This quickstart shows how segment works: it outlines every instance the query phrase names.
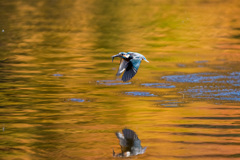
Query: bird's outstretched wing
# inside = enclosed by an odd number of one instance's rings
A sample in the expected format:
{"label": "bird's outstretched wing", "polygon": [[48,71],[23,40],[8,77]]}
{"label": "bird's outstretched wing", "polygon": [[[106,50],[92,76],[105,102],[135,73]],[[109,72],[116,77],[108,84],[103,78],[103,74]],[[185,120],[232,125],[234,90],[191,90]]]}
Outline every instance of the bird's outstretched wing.
{"label": "bird's outstretched wing", "polygon": [[122,133],[118,132],[116,132],[116,135],[119,140],[120,143],[119,143],[121,147],[122,153],[126,152],[127,151],[131,151],[131,143],[129,146],[129,143],[127,139],[126,139]]}
{"label": "bird's outstretched wing", "polygon": [[120,65],[118,71],[116,75],[119,76],[120,75],[125,71],[127,67],[129,62],[125,61],[127,60],[121,59],[120,61]]}
{"label": "bird's outstretched wing", "polygon": [[132,59],[128,62],[125,73],[123,74],[122,79],[123,81],[127,81],[131,79],[136,74],[141,63],[141,59]]}
{"label": "bird's outstretched wing", "polygon": [[138,139],[138,137],[136,133],[132,130],[128,129],[123,129],[122,131],[124,136],[126,140],[133,140],[131,141]]}

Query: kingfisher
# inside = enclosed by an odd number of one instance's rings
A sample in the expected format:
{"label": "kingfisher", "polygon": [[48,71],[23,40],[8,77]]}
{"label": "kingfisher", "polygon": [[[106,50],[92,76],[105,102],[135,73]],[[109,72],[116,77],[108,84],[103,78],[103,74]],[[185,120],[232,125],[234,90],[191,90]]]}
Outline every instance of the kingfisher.
{"label": "kingfisher", "polygon": [[113,157],[125,157],[134,156],[136,155],[145,153],[147,147],[144,147],[144,149],[141,145],[141,142],[137,135],[133,130],[129,129],[124,129],[123,128],[122,133],[118,132],[115,133],[117,137],[118,138],[120,143],[122,153],[116,154],[115,153],[113,148]]}
{"label": "kingfisher", "polygon": [[142,60],[144,60],[149,63],[149,62],[142,54],[134,52],[121,52],[116,55],[112,56],[112,63],[115,57],[119,57],[121,58],[119,67],[118,71],[116,75],[118,76],[122,74],[124,72],[123,76],[122,77],[122,81],[128,81],[134,77],[137,72]]}

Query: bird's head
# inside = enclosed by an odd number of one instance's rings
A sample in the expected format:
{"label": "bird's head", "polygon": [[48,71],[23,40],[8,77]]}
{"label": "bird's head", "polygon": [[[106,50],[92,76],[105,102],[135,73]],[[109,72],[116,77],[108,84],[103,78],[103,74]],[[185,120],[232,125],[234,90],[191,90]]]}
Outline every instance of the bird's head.
{"label": "bird's head", "polygon": [[112,56],[112,62],[116,56],[117,57],[118,57],[126,59],[129,58],[130,54],[125,52],[120,52],[116,55]]}

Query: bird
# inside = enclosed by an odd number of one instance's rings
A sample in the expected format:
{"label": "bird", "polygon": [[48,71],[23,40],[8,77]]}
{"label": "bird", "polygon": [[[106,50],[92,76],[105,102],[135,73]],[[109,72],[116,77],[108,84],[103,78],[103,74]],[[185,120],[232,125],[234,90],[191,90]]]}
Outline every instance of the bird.
{"label": "bird", "polygon": [[112,63],[115,57],[119,57],[121,58],[119,67],[118,71],[116,75],[119,76],[124,72],[123,76],[122,77],[122,81],[126,82],[133,78],[137,72],[142,60],[143,60],[149,63],[149,62],[142,54],[135,52],[120,52],[116,55],[113,55],[112,58]]}
{"label": "bird", "polygon": [[125,129],[122,130],[122,133],[118,132],[115,133],[117,137],[118,138],[120,143],[122,153],[116,154],[115,153],[113,148],[113,157],[128,157],[137,155],[145,153],[147,147],[144,147],[144,149],[141,145],[141,142],[137,135],[133,130],[125,128]]}

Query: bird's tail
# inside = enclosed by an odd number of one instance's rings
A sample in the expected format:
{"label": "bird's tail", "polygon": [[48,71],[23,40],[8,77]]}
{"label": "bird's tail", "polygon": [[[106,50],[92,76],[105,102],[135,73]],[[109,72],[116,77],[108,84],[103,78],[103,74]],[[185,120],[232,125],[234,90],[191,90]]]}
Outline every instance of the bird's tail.
{"label": "bird's tail", "polygon": [[149,63],[149,62],[145,57],[144,59],[145,61]]}

